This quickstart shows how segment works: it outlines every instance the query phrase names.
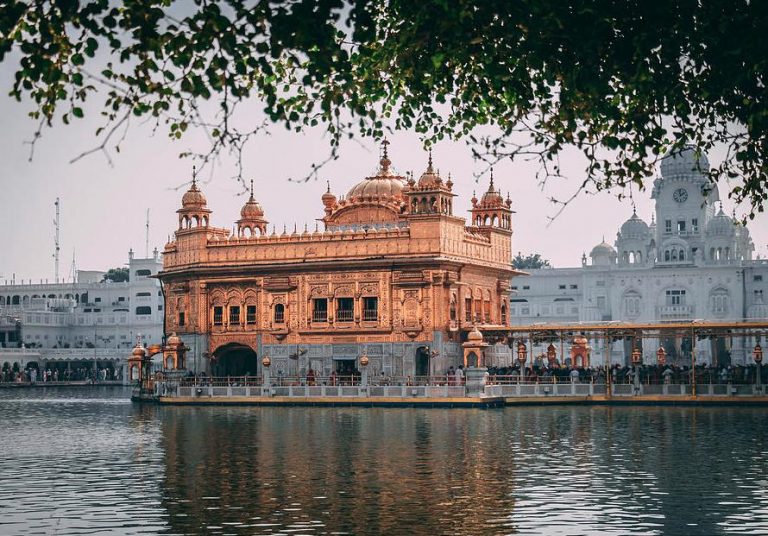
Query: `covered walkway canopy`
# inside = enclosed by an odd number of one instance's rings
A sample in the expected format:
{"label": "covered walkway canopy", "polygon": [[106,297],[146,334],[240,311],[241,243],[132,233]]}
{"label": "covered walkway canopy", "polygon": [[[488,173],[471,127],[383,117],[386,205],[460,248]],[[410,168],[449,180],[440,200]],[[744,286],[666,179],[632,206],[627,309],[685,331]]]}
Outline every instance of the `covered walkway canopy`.
{"label": "covered walkway canopy", "polygon": [[478,326],[487,342],[505,342],[512,348],[517,347],[518,361],[523,362],[536,359],[532,352],[528,357],[528,347],[540,344],[549,345],[546,357],[573,355],[580,338],[602,345],[604,362],[608,364],[613,344],[624,340],[625,351],[619,353],[629,357],[636,349],[645,354],[646,359],[652,355],[659,355],[658,349],[665,349],[664,354],[677,361],[684,359],[697,362],[697,343],[701,346],[704,339],[713,341],[711,352],[707,354],[714,364],[730,364],[732,351],[736,352],[744,362],[751,361],[755,349],[765,343],[768,332],[768,318],[754,321],[732,322],[715,322],[699,320],[661,323],[628,323],[616,321],[587,323],[540,323],[507,327],[495,326]]}

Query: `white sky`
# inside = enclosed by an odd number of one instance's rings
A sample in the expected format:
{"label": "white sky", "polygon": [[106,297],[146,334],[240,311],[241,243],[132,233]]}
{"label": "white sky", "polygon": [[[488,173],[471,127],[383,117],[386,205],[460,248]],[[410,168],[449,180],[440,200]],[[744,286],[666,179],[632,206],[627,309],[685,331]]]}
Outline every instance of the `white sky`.
{"label": "white sky", "polygon": [[[86,111],[86,120],[44,131],[30,163],[28,146],[23,143],[31,138],[35,125],[26,115],[32,106],[5,97],[12,80],[11,66],[0,64],[0,119],[0,228],[4,230],[0,259],[0,282],[15,275],[17,280],[54,279],[54,200],[61,198],[60,275],[68,278],[74,250],[78,269],[104,269],[125,264],[130,247],[140,256],[144,255],[146,210],[150,209],[150,248],[162,249],[167,237],[177,228],[176,210],[191,175],[192,161],[177,156],[188,148],[204,149],[206,140],[194,132],[180,141],[171,142],[162,130],[153,135],[148,127],[134,121],[118,154],[112,153],[113,167],[98,153],[70,165],[71,158],[97,145],[94,135],[98,123],[94,113]],[[590,250],[603,236],[612,244],[620,224],[632,214],[630,200],[618,201],[613,193],[580,196],[550,225],[548,218],[558,210],[549,200],[550,196],[564,198],[576,188],[583,174],[579,159],[562,160],[571,180],[551,183],[542,191],[535,178],[536,165],[506,161],[495,167],[495,183],[504,192],[510,191],[516,213],[513,222],[513,251],[538,252],[558,267],[579,266],[582,252]],[[289,182],[287,178],[306,176],[313,162],[323,161],[329,149],[318,132],[300,136],[275,125],[270,136],[263,136],[249,145],[244,161],[245,176],[255,180],[256,199],[263,205],[267,218],[281,233],[283,225],[314,228],[314,220],[324,215],[320,198],[330,178],[333,193],[342,195],[375,169],[378,161],[378,145],[369,139],[343,144],[340,158],[320,171],[321,180],[302,184]],[[455,214],[465,216],[473,190],[486,191],[488,176],[476,183],[473,174],[485,168],[483,163],[473,161],[469,148],[461,142],[443,142],[434,148],[434,161],[444,178],[451,172],[458,198],[454,205]],[[241,185],[232,179],[235,161],[224,159],[213,168],[213,176],[201,175],[201,187],[213,212],[212,225],[231,229],[245,200]],[[391,136],[390,156],[398,172],[414,171],[417,177],[425,169],[427,157],[416,135],[406,132]],[[768,255],[768,216],[762,215],[749,225],[758,255]],[[649,222],[653,208],[649,189],[634,195],[639,216]],[[726,211],[730,214],[732,205],[720,186]],[[710,161],[717,162],[717,155],[710,155]]]}

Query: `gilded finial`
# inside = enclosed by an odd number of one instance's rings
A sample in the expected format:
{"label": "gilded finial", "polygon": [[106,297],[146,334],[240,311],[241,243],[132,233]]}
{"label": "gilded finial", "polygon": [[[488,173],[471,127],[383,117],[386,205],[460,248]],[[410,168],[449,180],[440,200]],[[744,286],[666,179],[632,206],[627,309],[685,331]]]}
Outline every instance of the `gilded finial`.
{"label": "gilded finial", "polygon": [[429,147],[428,152],[428,167],[427,172],[432,173],[433,171],[433,162],[432,149],[433,148]]}
{"label": "gilded finial", "polygon": [[331,193],[330,186],[330,182],[329,180],[325,181],[327,182],[327,193]]}
{"label": "gilded finial", "polygon": [[489,191],[493,191],[494,187],[494,182],[493,167],[491,167],[490,170],[490,180]]}
{"label": "gilded finial", "polygon": [[253,179],[251,179],[250,182],[250,201],[254,201],[254,192],[253,183]]}
{"label": "gilded finial", "polygon": [[197,166],[193,165],[192,176],[193,174],[192,183],[192,188],[196,188],[196,167]]}
{"label": "gilded finial", "polygon": [[389,171],[389,168],[391,164],[391,161],[388,156],[388,146],[390,143],[385,136],[381,144],[382,144],[382,153],[383,151],[382,157],[380,161],[381,168],[381,172],[386,175]]}

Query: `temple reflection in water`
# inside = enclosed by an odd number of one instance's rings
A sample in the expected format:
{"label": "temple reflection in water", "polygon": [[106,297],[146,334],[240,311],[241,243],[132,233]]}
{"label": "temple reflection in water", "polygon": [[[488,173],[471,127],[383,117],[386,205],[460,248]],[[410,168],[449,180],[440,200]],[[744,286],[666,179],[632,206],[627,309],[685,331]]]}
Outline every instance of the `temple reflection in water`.
{"label": "temple reflection in water", "polygon": [[[725,525],[740,522],[744,530],[766,525],[768,510],[753,507],[762,495],[760,475],[768,465],[747,447],[756,442],[765,446],[766,434],[753,432],[762,420],[759,409],[566,408],[562,407],[495,411],[380,410],[325,408],[160,408],[162,442],[167,464],[162,494],[170,522],[169,532],[180,533],[206,529],[240,534],[297,531],[317,533],[390,534],[417,529],[417,533],[444,534],[554,533],[561,534],[721,534]],[[694,467],[693,460],[711,460],[705,469]]]}

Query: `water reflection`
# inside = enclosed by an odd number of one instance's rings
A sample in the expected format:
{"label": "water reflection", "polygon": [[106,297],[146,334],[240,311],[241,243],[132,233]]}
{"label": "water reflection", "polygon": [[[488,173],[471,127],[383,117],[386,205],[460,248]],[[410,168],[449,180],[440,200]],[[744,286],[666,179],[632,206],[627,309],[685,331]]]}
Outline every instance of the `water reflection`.
{"label": "water reflection", "polygon": [[73,534],[96,533],[139,534],[405,534],[765,534],[768,530],[766,500],[764,411],[759,409],[607,408],[534,408],[484,410],[312,408],[137,407],[113,390],[54,392],[0,393],[0,534]]}

